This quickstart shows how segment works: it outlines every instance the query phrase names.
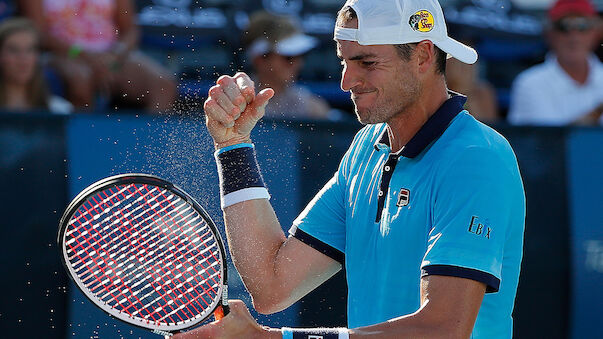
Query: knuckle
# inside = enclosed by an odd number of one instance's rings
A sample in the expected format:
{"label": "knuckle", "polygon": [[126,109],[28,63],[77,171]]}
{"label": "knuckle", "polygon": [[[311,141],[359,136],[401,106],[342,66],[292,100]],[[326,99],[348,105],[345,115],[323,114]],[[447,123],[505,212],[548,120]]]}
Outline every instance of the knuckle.
{"label": "knuckle", "polygon": [[232,82],[232,77],[231,77],[227,75],[223,75],[219,77],[217,81],[218,84],[225,84],[229,82]]}
{"label": "knuckle", "polygon": [[244,72],[237,72],[234,76],[235,79],[244,78],[249,78],[247,74]]}
{"label": "knuckle", "polygon": [[254,84],[253,80],[250,79],[248,75],[244,73],[240,73],[240,75],[236,77],[235,78],[235,79],[237,83],[240,87],[247,86],[253,86]]}
{"label": "knuckle", "polygon": [[219,85],[215,85],[211,87],[208,92],[210,96],[215,96],[221,93],[221,87]]}
{"label": "knuckle", "polygon": [[205,110],[211,109],[216,104],[214,100],[212,98],[208,98],[204,103],[203,107],[204,107]]}

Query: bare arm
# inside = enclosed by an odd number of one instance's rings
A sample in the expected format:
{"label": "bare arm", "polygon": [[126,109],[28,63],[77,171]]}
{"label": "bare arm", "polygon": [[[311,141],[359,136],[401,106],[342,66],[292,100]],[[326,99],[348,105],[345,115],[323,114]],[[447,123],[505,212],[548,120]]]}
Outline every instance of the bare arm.
{"label": "bare arm", "polygon": [[[421,307],[414,313],[393,319],[371,326],[348,330],[350,339],[362,339],[419,338],[440,339],[470,338],[486,288],[485,284],[472,280],[454,277],[433,275],[421,279]],[[230,314],[220,321],[198,328],[192,331],[174,336],[174,339],[197,338],[249,338],[278,339],[282,338],[280,330],[259,326],[249,314],[244,304],[239,301],[232,301]]]}
{"label": "bare arm", "polygon": [[[224,215],[229,245],[235,265],[253,299],[255,308],[261,313],[271,313],[284,309],[329,278],[341,268],[339,263],[294,238],[287,239],[268,200],[263,198],[241,202],[225,208]],[[233,77],[223,76],[218,79],[217,85],[210,89],[208,98],[204,105],[208,129],[218,149],[243,142],[250,142],[250,133],[257,122],[263,115],[265,106],[274,93],[273,89],[265,89],[256,95],[253,83],[245,73],[239,73]]]}
{"label": "bare arm", "polygon": [[134,21],[135,13],[135,7],[132,0],[120,0],[116,2],[116,9],[115,20],[118,31],[118,44],[113,52],[119,55],[125,55],[136,48],[138,43],[140,32]]}
{"label": "bare arm", "polygon": [[382,323],[376,325],[350,330],[350,339],[363,338],[379,339],[388,338],[469,338],[473,328],[486,288],[484,283],[462,278],[435,275],[422,278],[421,283],[421,306],[417,312]]}
{"label": "bare arm", "polygon": [[314,289],[340,270],[341,265],[336,261],[308,246],[295,238],[286,239],[284,234],[271,206],[266,198],[244,202],[228,207],[224,211],[228,240],[235,265],[254,301],[255,308],[262,313],[272,313],[285,309],[306,294]]}

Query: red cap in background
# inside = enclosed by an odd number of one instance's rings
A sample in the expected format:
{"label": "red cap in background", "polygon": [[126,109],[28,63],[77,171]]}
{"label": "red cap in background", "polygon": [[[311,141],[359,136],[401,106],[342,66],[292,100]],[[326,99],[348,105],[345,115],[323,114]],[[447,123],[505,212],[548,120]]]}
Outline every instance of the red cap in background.
{"label": "red cap in background", "polygon": [[592,17],[597,15],[597,11],[589,0],[557,0],[549,11],[549,16],[552,21],[556,21],[566,16],[571,15],[576,15],[588,17]]}

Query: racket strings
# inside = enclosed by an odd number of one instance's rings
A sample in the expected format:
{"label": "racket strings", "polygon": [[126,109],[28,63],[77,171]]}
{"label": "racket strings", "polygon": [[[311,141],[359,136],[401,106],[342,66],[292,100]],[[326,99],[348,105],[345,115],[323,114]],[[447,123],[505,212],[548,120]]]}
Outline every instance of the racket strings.
{"label": "racket strings", "polygon": [[[156,276],[155,281],[163,280],[162,281],[163,284],[166,284],[164,277],[169,275],[173,273],[169,272],[165,272],[163,269],[164,266],[162,262],[154,266],[154,268],[156,273],[160,275],[158,279]],[[177,308],[172,310],[174,311],[170,313],[169,312],[168,316],[178,311],[179,309]],[[172,300],[168,301],[164,299],[168,304],[168,305],[172,305],[173,304]],[[168,295],[173,292],[173,290],[169,290],[164,292],[168,294]],[[187,300],[188,303],[184,303],[183,306],[188,307],[190,300]],[[174,252],[172,252],[168,255],[168,259],[170,258],[169,257],[174,255]],[[182,275],[182,272],[181,272],[175,277],[178,278]],[[176,285],[177,289],[179,289],[182,285],[181,283],[180,285]],[[156,208],[158,206],[156,205],[151,205],[152,208]],[[156,312],[158,312],[162,308],[158,308],[157,307]],[[163,243],[165,244],[160,245],[160,248],[161,247],[168,243]],[[183,295],[181,294],[176,298],[179,298]],[[164,275],[163,274],[162,276],[160,271],[163,271]],[[149,303],[153,303],[157,300],[154,300]],[[168,279],[167,283],[169,284],[170,282]],[[149,204],[151,203],[147,201],[148,205]],[[174,246],[173,244],[172,242],[172,246]],[[163,296],[159,296],[158,298]]]}
{"label": "racket strings", "polygon": [[[131,288],[135,288],[146,281],[143,279],[139,279],[147,270],[144,264],[145,258],[140,256],[145,249],[144,244],[138,244],[133,247],[135,255],[131,257],[125,264],[130,273],[127,275],[134,278],[124,282],[124,286],[132,286],[127,289],[131,292]],[[147,282],[149,288],[144,288],[132,293],[136,297],[137,301],[143,305],[151,305],[156,302],[160,298],[164,296],[160,295],[155,300],[149,301],[147,300],[153,292],[153,288],[157,288],[156,284]],[[149,312],[146,307],[137,309],[129,315],[135,316],[144,309],[147,312],[148,316],[155,320],[155,312]],[[128,232],[130,238],[137,236],[136,231],[133,235],[129,229]],[[121,210],[122,217],[127,221],[123,224],[129,223]],[[137,259],[142,266],[137,266],[135,262]],[[134,270],[130,270],[133,268],[139,268],[138,272]],[[137,280],[134,284],[130,285],[132,280]],[[131,243],[134,244],[136,237]],[[143,294],[139,298],[138,294]],[[125,263],[121,263],[117,266],[122,265]],[[119,257],[125,256],[125,253]],[[159,281],[156,278],[154,282]],[[144,228],[148,228],[147,224]],[[100,192],[106,194],[106,192]],[[125,233],[122,235],[126,236]],[[147,240],[151,241],[152,239]]]}
{"label": "racket strings", "polygon": [[[206,250],[199,253],[204,260],[200,261],[199,263],[203,268],[203,271],[206,272],[210,267],[203,267],[203,266],[206,261],[210,259],[205,257],[205,255],[208,251],[209,248],[206,244],[207,241],[212,241],[211,247],[217,246],[214,237],[205,221],[190,205],[186,204],[186,207],[182,209],[175,209],[173,211],[182,210],[182,213],[178,213],[179,215],[185,212],[190,213],[189,215],[184,218],[184,220],[187,220],[189,216],[194,216],[189,220],[194,221],[199,221],[194,227],[191,227],[187,230],[191,231],[195,229],[200,225],[203,224],[203,229],[207,229],[207,232],[199,238],[206,237],[205,241],[201,244],[206,246]],[[209,251],[209,255],[210,254],[213,259],[214,264],[220,262],[220,259],[215,255],[220,252],[216,251]],[[187,239],[189,244],[195,242],[200,238],[190,239],[190,232],[186,231],[182,233]],[[219,270],[215,270],[215,264],[213,268],[214,273],[219,273]],[[213,280],[216,285],[219,286],[219,281]],[[164,191],[160,194],[165,197]],[[184,225],[185,226],[189,224],[187,221]]]}
{"label": "racket strings", "polygon": [[[190,226],[190,221],[198,220],[202,222],[204,227],[208,229],[204,236],[207,236],[207,240],[213,240],[213,235],[209,230],[203,219],[188,205],[184,205],[184,209],[174,206],[174,201],[170,199],[172,196],[166,197],[163,191],[159,193],[170,203],[172,208],[167,216],[170,218],[173,224],[177,224],[175,218],[185,213],[190,212],[195,216],[189,219],[187,215],[183,220],[190,220],[182,224],[184,226]],[[215,270],[215,266],[220,262],[217,261],[213,264],[203,268],[203,263],[208,260],[203,254],[215,247],[216,243],[214,242],[211,246],[207,246],[205,240],[198,245],[205,245],[205,249],[198,254],[204,259],[198,262],[200,266],[204,269],[204,273],[210,267],[214,269],[214,273],[212,277],[219,273],[219,270]],[[208,308],[211,304],[211,299],[208,303],[205,299],[208,295],[209,292],[205,289],[206,284],[206,280],[201,282],[198,281],[195,276],[192,276],[184,281],[189,282],[194,278],[195,282],[204,290],[205,294],[200,294],[194,299],[201,299]],[[188,245],[197,241],[200,238],[191,239],[187,232],[194,228],[190,227],[189,230],[185,230],[181,233],[190,241],[184,243]],[[198,250],[194,247],[184,254],[179,253],[179,258],[187,257],[188,252]],[[161,218],[170,229],[172,226],[167,222],[163,216]],[[210,286],[210,288],[214,294],[218,292],[214,290],[214,287],[219,285]],[[183,271],[174,277],[177,279],[183,275]],[[170,259],[175,253],[171,252],[166,259]],[[180,259],[175,260],[180,264],[175,267],[183,264]],[[174,243],[170,241],[173,245],[168,249],[171,250],[175,247]],[[179,289],[183,284],[181,283],[175,286]],[[219,284],[219,282],[213,279],[215,284]],[[171,215],[173,211],[177,215],[175,216]],[[143,187],[147,190],[147,185]],[[156,205],[151,208],[155,208],[158,206]],[[177,202],[183,202],[181,199]],[[174,312],[178,311],[177,308]]]}
{"label": "racket strings", "polygon": [[66,233],[66,243],[71,264],[85,286],[101,300],[133,317],[140,317],[148,321],[178,323],[201,316],[199,310],[207,310],[219,296],[221,273],[221,264],[219,250],[213,234],[203,218],[184,200],[168,191],[153,186],[141,185],[129,185],[103,191],[89,199],[75,214]]}
{"label": "racket strings", "polygon": [[[102,301],[109,303],[111,303],[109,296],[121,307],[120,311],[124,311],[131,316],[135,315],[138,311],[135,304],[127,298],[123,291],[120,293],[121,299],[118,299],[114,294],[115,291],[120,289],[118,283],[120,282],[119,277],[123,272],[123,270],[118,271],[125,263],[127,268],[133,265],[123,261],[119,262],[113,259],[113,265],[112,265],[106,261],[102,262],[107,266],[113,266],[116,270],[115,275],[118,276],[115,280],[112,279],[111,270],[105,271],[102,266],[96,259],[90,262],[95,264],[97,268],[93,275],[100,284],[92,285],[95,281],[94,280],[86,282],[85,276],[81,276],[84,282],[93,292],[97,294]],[[96,203],[91,205],[91,209],[96,213],[98,213],[102,203],[106,205],[106,195],[100,204],[94,196],[90,199]],[[137,296],[135,292],[132,291],[127,281],[124,285],[126,288],[127,292],[131,293],[143,307],[144,305]],[[102,269],[104,274],[108,276],[109,280],[99,281],[96,274]],[[145,308],[144,308],[151,319],[157,320],[151,311]],[[110,279],[111,282],[114,289],[108,290],[105,286]],[[84,204],[83,207],[89,215],[92,212]],[[124,253],[117,257],[122,260],[127,255]],[[101,295],[99,289],[105,289],[106,293],[105,295]],[[120,228],[114,228],[111,234],[118,232]],[[112,223],[110,223],[102,229],[106,229],[110,227]],[[104,258],[103,253],[99,253],[99,258]],[[108,257],[114,258],[113,254],[120,254],[115,252]],[[92,255],[97,254],[95,250],[91,251]],[[130,307],[134,309],[134,313],[129,311]],[[101,237],[104,243],[107,237]],[[83,217],[87,219],[86,214],[82,214]],[[100,194],[102,198],[102,194],[107,192],[101,192]],[[124,305],[123,303],[125,298],[126,304]],[[110,221],[108,218],[104,221]],[[115,245],[114,248],[118,246],[119,245]],[[104,210],[108,212],[108,209]],[[84,275],[86,272],[84,269]]]}

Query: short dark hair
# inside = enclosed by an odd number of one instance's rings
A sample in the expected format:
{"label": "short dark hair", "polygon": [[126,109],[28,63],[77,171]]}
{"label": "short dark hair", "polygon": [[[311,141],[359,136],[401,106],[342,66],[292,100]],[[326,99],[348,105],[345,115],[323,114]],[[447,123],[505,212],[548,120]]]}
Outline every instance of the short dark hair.
{"label": "short dark hair", "polygon": [[[338,26],[342,26],[346,23],[352,20],[357,19],[357,15],[355,11],[352,7],[348,6],[344,6],[338,13],[336,24]],[[435,49],[436,61],[436,71],[440,74],[445,74],[446,68],[447,53],[443,51],[438,47],[434,45]],[[400,44],[394,45],[401,59],[405,61],[409,61],[416,45],[416,43],[410,43],[406,44]]]}

